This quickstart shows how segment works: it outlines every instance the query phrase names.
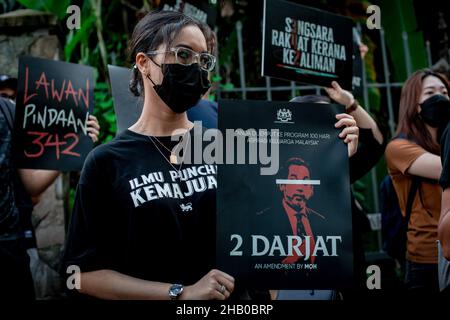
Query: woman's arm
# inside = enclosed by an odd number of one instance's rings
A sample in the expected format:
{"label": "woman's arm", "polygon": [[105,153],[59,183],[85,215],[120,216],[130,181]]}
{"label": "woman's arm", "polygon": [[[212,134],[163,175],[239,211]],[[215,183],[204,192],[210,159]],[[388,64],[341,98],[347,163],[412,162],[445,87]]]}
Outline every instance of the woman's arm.
{"label": "woman's arm", "polygon": [[438,180],[441,174],[442,166],[440,157],[433,154],[427,152],[418,157],[411,165],[407,171],[409,174],[422,177],[431,179]]}
{"label": "woman's arm", "polygon": [[349,113],[349,114],[353,116],[356,122],[358,127],[366,129],[371,129],[372,132],[375,139],[380,145],[383,144],[383,136],[380,130],[379,129],[377,124],[373,118],[359,105],[358,105],[356,109],[353,111]]}
{"label": "woman's arm", "polygon": [[28,169],[18,169],[19,175],[25,189],[30,196],[38,196],[48,188],[55,180],[58,176],[60,172],[52,170]]}
{"label": "woman's arm", "polygon": [[388,145],[385,153],[386,159],[390,166],[398,169],[403,174],[407,174],[421,177],[436,180],[438,180],[442,171],[442,166],[440,157],[429,152],[428,152],[418,145],[405,139],[393,139]]}
{"label": "woman's arm", "polygon": [[[131,277],[115,271],[106,269],[96,271],[81,273],[81,287],[79,291],[84,294],[90,295],[101,299],[122,300],[169,300],[169,289],[172,284],[144,280]],[[234,278],[227,274],[218,270],[213,269],[195,284],[184,287],[183,291],[179,298],[181,300],[210,300],[214,299],[221,300],[226,300],[234,289]],[[221,292],[221,285],[225,285],[225,291]]]}
{"label": "woman's arm", "polygon": [[[371,116],[359,105],[352,111],[349,114],[353,116],[355,120],[358,127],[365,129],[371,129],[375,139],[379,144],[383,144],[383,135],[379,129],[377,124]],[[332,100],[336,101],[336,102],[345,106],[347,110],[352,106],[355,100],[351,92],[345,90],[341,88],[339,84],[335,81],[332,82],[332,88],[324,88]]]}

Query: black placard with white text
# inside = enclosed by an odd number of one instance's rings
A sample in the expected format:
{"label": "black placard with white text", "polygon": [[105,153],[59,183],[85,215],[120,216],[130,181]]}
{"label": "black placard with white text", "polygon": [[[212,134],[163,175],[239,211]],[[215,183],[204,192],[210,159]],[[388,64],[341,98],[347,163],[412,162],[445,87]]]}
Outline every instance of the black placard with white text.
{"label": "black placard with white text", "polygon": [[160,2],[160,8],[163,10],[171,11],[171,10],[183,12],[184,14],[204,23],[207,23],[213,30],[216,24],[217,14],[217,4],[211,4],[210,1],[198,0],[165,0]]}
{"label": "black placard with white text", "polygon": [[16,113],[15,118],[13,149],[16,166],[20,168],[48,169],[64,171],[81,170],[86,156],[92,148],[92,141],[87,132],[87,125],[88,117],[93,111],[93,90],[94,86],[93,75],[93,68],[87,66],[26,56],[21,56],[19,60],[19,70]]}
{"label": "black placard with white text", "polygon": [[[224,145],[228,145],[226,152],[238,158],[244,152],[244,164],[226,162],[218,166],[217,231],[217,268],[232,275],[245,288],[268,289],[333,289],[351,287],[353,283],[352,227],[348,159],[347,147],[338,136],[341,130],[334,127],[336,120],[335,115],[344,111],[342,106],[336,105],[254,101],[226,101],[219,101],[219,128],[225,138]],[[233,143],[225,131],[236,130],[245,140],[246,150],[239,147],[238,137]],[[263,168],[271,168],[271,172],[263,172]]]}
{"label": "black placard with white text", "polygon": [[338,81],[343,88],[351,91],[352,85],[352,29],[353,23],[351,19],[316,9],[280,0],[264,0],[262,75],[272,77],[330,87],[333,80]]}

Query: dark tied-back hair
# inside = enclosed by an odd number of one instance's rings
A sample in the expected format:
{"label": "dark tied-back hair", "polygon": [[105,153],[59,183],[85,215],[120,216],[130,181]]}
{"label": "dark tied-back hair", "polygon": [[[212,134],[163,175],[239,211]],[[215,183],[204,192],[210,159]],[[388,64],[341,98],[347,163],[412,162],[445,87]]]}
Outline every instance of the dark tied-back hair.
{"label": "dark tied-back hair", "polygon": [[423,148],[429,152],[438,155],[440,154],[440,145],[433,140],[431,135],[427,130],[424,122],[420,116],[418,111],[418,107],[424,79],[429,76],[434,76],[441,80],[446,87],[448,92],[450,93],[449,84],[445,77],[442,75],[429,69],[422,69],[413,73],[406,81],[402,89],[399,110],[398,129],[397,127],[396,135],[404,135],[409,139],[414,141]]}
{"label": "dark tied-back hair", "polygon": [[[197,26],[202,32],[206,40],[208,52],[214,55],[216,54],[216,39],[215,35],[207,25],[184,14],[176,11],[158,11],[151,11],[143,17],[134,28],[129,45],[129,57],[133,65],[137,55],[140,51],[144,53],[156,50],[162,44],[166,44],[168,48],[170,47],[176,37],[185,26]],[[140,72],[138,68],[133,68],[132,76],[129,87],[131,92],[136,96],[143,95],[143,80]]]}

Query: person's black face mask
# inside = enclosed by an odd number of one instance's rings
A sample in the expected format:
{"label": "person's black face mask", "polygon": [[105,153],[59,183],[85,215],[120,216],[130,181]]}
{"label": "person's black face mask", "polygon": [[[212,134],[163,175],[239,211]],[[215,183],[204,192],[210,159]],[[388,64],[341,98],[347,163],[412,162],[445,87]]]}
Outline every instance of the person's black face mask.
{"label": "person's black face mask", "polygon": [[430,97],[420,104],[421,108],[420,115],[425,123],[435,128],[439,128],[446,125],[450,120],[450,103],[449,99],[445,96],[441,94],[437,94]]}
{"label": "person's black face mask", "polygon": [[201,69],[197,63],[189,65],[188,66],[174,63],[176,64],[160,64],[164,76],[161,84],[156,85],[147,74],[148,79],[154,84],[153,88],[162,100],[176,113],[182,113],[196,105],[203,95],[207,92],[211,85],[208,79],[208,72]]}

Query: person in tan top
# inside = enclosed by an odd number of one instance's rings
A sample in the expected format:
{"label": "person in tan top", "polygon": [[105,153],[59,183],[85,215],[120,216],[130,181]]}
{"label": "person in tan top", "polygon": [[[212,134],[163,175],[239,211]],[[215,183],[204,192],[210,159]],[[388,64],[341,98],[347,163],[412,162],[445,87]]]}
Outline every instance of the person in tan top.
{"label": "person in tan top", "polygon": [[415,72],[405,83],[402,90],[399,112],[399,121],[395,139],[388,144],[385,154],[389,174],[392,179],[403,215],[405,215],[408,196],[414,176],[419,177],[420,183],[413,202],[408,228],[407,239],[406,270],[405,280],[407,288],[416,292],[438,292],[437,263],[437,228],[441,207],[441,189],[438,182],[442,169],[440,158],[439,136],[450,119],[450,106],[448,102],[449,85],[443,76],[425,69]]}

